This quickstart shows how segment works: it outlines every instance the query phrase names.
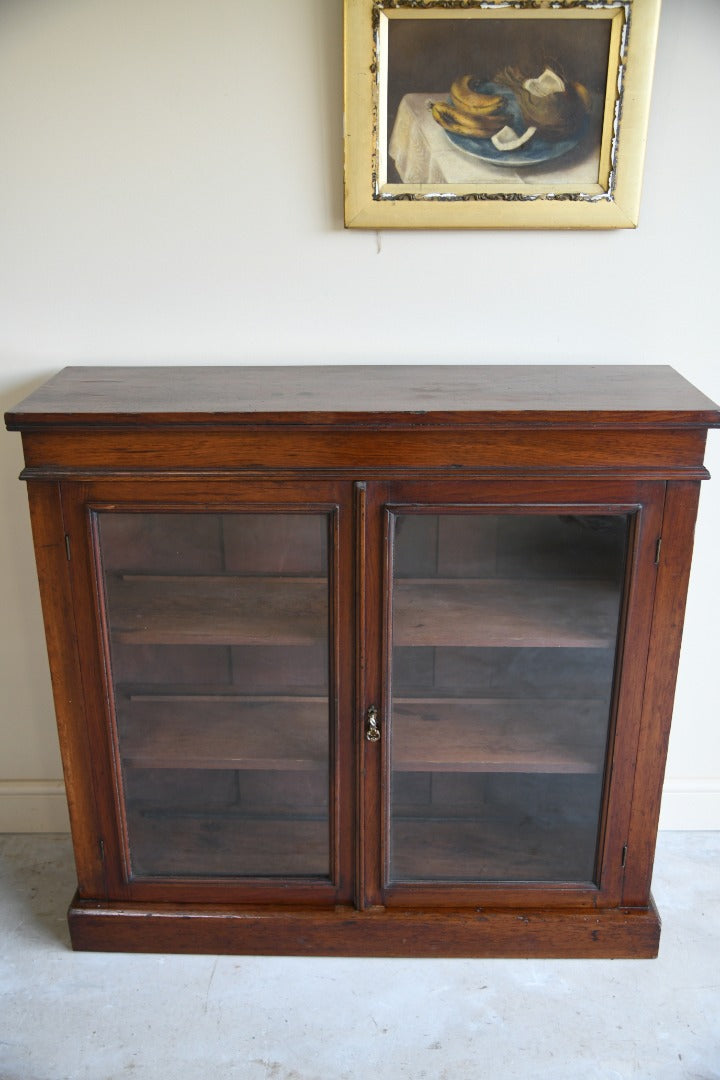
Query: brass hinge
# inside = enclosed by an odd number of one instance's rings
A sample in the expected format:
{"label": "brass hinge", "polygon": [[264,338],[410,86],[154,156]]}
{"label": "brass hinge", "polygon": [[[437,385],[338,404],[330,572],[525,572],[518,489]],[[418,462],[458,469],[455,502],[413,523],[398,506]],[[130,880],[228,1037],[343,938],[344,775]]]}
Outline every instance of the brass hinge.
{"label": "brass hinge", "polygon": [[656,566],[659,565],[660,559],[661,550],[662,542],[662,537],[658,537],[656,543],[655,558],[654,562]]}
{"label": "brass hinge", "polygon": [[71,555],[70,536],[66,533],[64,537],[65,542],[66,556],[68,561],[72,560],[71,559]]}

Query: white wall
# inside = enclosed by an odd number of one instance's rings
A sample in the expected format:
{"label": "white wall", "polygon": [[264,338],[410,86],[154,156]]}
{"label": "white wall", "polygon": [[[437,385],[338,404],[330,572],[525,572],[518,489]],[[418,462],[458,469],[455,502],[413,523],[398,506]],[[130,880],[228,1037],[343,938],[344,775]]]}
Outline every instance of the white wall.
{"label": "white wall", "polygon": [[[342,0],[4,0],[0,6],[0,405],[7,408],[60,366],[71,363],[486,362],[671,363],[712,397],[720,399],[717,341],[720,229],[717,201],[720,7],[716,0],[667,0],[662,18],[640,228],[616,233],[345,232],[342,227]],[[15,478],[22,464],[18,436],[2,433],[0,559],[0,829],[62,828],[63,798],[24,490]],[[716,699],[720,573],[715,555],[720,531],[720,437],[711,433],[708,462],[718,478],[704,487],[662,820],[669,827],[720,828],[720,741]]]}

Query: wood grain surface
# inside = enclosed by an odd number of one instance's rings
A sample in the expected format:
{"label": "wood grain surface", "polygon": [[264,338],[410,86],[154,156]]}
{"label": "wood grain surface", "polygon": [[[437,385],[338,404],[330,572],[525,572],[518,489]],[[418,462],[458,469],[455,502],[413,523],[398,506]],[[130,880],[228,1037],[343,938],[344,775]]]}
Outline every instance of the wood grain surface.
{"label": "wood grain surface", "polygon": [[67,367],[6,414],[6,423],[13,431],[40,426],[114,426],[140,422],[157,427],[187,423],[238,424],[361,425],[392,422],[418,425],[481,423],[489,426],[536,423],[601,425],[714,426],[720,424],[718,407],[669,366],[600,365],[392,366],[202,367]]}

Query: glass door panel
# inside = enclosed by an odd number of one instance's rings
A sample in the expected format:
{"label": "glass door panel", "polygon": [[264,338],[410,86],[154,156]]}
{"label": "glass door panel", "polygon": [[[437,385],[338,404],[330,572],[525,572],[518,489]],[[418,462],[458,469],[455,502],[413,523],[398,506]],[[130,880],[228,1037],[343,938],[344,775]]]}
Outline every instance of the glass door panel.
{"label": "glass door panel", "polygon": [[389,882],[430,881],[594,881],[630,516],[625,514],[507,514],[406,512],[391,514],[392,569],[391,750]]}
{"label": "glass door panel", "polygon": [[128,859],[132,878],[191,877],[329,877],[330,869],[329,778],[330,774],[328,645],[329,635],[328,513],[248,513],[108,512],[94,514],[106,617],[106,643],[114,703],[116,749],[124,811]]}

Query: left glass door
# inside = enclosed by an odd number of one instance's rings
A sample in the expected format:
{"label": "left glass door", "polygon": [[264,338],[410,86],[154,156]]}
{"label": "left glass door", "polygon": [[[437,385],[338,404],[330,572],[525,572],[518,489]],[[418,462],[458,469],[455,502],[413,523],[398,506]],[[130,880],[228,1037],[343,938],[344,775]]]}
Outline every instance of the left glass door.
{"label": "left glass door", "polygon": [[197,510],[186,505],[95,504],[86,506],[100,617],[99,630],[114,768],[120,853],[126,881],[131,885],[163,881],[272,883],[338,884],[341,872],[338,783],[337,682],[339,505],[269,505],[264,499],[260,504],[216,505]]}

